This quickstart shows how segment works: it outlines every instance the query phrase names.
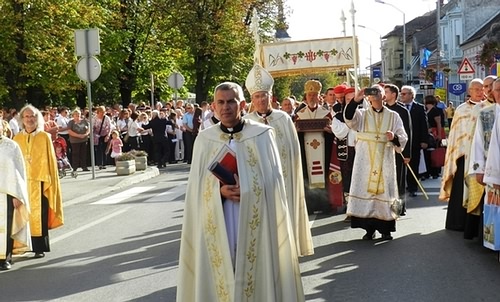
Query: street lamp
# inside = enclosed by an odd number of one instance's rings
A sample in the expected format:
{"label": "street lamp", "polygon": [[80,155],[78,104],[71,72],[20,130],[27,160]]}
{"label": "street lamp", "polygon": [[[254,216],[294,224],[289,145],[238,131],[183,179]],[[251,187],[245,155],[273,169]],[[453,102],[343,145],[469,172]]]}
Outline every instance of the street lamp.
{"label": "street lamp", "polygon": [[[376,30],[372,29],[374,28],[367,27],[363,25],[358,25],[358,27],[370,30],[378,34],[379,35],[380,45],[381,58],[382,72],[381,80],[383,83],[384,79],[385,71],[385,67],[384,60],[382,54],[382,37],[381,33]],[[371,48],[370,49],[370,61],[371,59]],[[373,75],[373,73],[371,69],[373,67],[370,67],[370,70]],[[372,75],[369,77],[372,78]],[[370,64],[371,66],[371,61]],[[371,45],[369,46],[371,47]]]}
{"label": "street lamp", "polygon": [[400,9],[394,5],[390,3],[385,2],[381,0],[375,0],[375,2],[382,4],[388,5],[399,11],[403,16],[403,81],[403,85],[405,85],[407,81],[406,72],[406,30],[405,13]]}

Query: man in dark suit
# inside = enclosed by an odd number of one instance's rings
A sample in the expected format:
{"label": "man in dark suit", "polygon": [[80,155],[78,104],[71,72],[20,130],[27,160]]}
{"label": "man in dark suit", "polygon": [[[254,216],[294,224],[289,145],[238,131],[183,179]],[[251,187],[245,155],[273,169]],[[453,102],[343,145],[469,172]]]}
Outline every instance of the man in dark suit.
{"label": "man in dark suit", "polygon": [[[399,89],[396,85],[392,84],[385,84],[384,87],[386,97],[385,102],[386,107],[392,110],[397,112],[402,119],[405,131],[408,137],[408,141],[402,153],[403,156],[396,154],[396,167],[398,188],[400,199],[405,193],[406,177],[407,173],[405,164],[409,163],[411,158],[412,126],[410,114],[406,107],[397,101],[399,94]],[[405,215],[405,208],[403,204],[403,209],[401,215]]]}
{"label": "man in dark suit", "polygon": [[[414,101],[416,93],[415,89],[411,86],[402,86],[400,95],[401,95],[400,99],[402,104],[409,110],[411,119],[412,133],[410,156],[411,154],[409,164],[416,176],[419,172],[420,150],[427,148],[429,134],[427,116],[425,108],[423,105]],[[418,188],[417,181],[411,173],[407,173],[407,188],[409,195],[413,197],[417,195],[417,190]]]}

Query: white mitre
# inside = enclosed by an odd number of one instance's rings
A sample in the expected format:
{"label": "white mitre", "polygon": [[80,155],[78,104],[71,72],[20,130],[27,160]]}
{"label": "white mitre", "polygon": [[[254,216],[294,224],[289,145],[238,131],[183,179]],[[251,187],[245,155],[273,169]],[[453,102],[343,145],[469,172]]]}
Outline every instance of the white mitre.
{"label": "white mitre", "polygon": [[264,91],[271,92],[274,82],[273,78],[268,71],[265,70],[261,65],[255,64],[252,69],[249,73],[246,80],[245,85],[251,96],[255,93],[260,91]]}

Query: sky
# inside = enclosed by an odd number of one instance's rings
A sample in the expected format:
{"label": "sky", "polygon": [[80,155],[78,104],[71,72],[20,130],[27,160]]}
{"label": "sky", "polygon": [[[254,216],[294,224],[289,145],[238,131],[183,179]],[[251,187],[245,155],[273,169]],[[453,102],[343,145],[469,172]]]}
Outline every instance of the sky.
{"label": "sky", "polygon": [[[380,49],[380,37],[385,35],[394,29],[394,27],[403,24],[403,15],[400,11],[405,12],[405,19],[406,23],[415,18],[435,9],[437,0],[384,0],[384,2],[389,3],[401,10],[399,11],[390,5],[377,3],[373,0],[353,0],[355,11],[355,30],[358,38],[360,66],[362,70],[370,64],[370,44],[372,64],[381,60]],[[346,20],[345,26],[347,36],[352,36],[353,28],[351,9],[351,0],[285,0],[289,13],[286,19],[289,26],[288,33],[293,40],[308,40],[343,36],[343,29],[341,18],[343,9]],[[358,25],[362,25],[370,29],[358,27]]]}

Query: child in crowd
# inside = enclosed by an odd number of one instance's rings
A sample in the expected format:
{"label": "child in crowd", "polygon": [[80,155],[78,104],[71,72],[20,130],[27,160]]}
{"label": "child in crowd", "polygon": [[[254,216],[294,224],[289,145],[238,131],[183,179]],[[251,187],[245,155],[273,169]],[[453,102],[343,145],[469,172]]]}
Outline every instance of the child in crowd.
{"label": "child in crowd", "polygon": [[112,138],[109,143],[108,148],[108,152],[111,151],[111,158],[115,159],[115,166],[116,164],[116,158],[121,155],[122,155],[122,151],[123,143],[117,130],[113,130],[111,136]]}

